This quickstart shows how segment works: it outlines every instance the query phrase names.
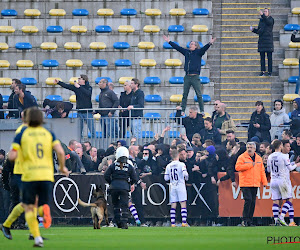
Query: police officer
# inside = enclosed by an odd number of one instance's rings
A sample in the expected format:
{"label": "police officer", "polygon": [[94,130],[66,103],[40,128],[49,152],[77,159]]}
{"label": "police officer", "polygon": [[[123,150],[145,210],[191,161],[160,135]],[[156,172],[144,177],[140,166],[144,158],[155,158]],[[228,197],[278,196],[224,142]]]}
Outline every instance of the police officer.
{"label": "police officer", "polygon": [[116,152],[116,160],[113,164],[109,166],[104,175],[105,180],[110,184],[109,190],[109,194],[110,194],[112,198],[112,202],[114,210],[114,215],[118,228],[128,229],[127,223],[128,217],[128,202],[129,200],[128,193],[130,190],[132,185],[138,181],[135,171],[129,159],[129,150],[125,147],[119,147]]}

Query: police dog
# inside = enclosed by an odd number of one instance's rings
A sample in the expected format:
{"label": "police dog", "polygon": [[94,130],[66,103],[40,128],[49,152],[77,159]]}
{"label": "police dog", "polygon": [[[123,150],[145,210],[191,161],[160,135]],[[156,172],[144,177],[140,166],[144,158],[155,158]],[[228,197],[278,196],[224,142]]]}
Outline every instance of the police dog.
{"label": "police dog", "polygon": [[93,222],[94,229],[100,229],[100,226],[102,221],[105,215],[106,226],[107,225],[109,225],[108,218],[107,206],[107,202],[104,196],[104,192],[103,192],[102,188],[97,186],[95,190],[93,190],[93,197],[97,198],[95,199],[97,200],[93,203],[88,204],[79,199],[78,198],[78,202],[81,206],[86,207],[91,207],[91,211]]}

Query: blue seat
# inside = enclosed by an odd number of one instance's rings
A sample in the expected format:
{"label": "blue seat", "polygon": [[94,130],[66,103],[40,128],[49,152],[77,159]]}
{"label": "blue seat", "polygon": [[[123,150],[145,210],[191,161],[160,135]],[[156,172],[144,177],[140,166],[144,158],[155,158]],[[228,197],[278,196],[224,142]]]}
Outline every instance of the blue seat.
{"label": "blue seat", "polygon": [[168,31],[171,32],[183,32],[184,31],[184,27],[181,25],[171,25],[168,27]]}
{"label": "blue seat", "polygon": [[[163,47],[165,49],[173,49],[173,48],[168,42],[164,42]],[[178,45],[180,44],[177,42],[173,42]]]}
{"label": "blue seat", "polygon": [[161,82],[160,78],[158,77],[146,77],[144,80],[144,84],[160,84]]}
{"label": "blue seat", "polygon": [[299,78],[299,76],[292,76],[288,78],[288,83],[293,83],[294,84],[295,82],[296,84]]}
{"label": "blue seat", "polygon": [[62,26],[48,26],[47,28],[47,32],[50,33],[62,33],[63,31],[63,30]]}
{"label": "blue seat", "polygon": [[288,24],[284,26],[284,30],[287,31],[291,31],[298,30],[299,32],[300,28],[300,25],[296,24]]}
{"label": "blue seat", "polygon": [[[209,95],[203,94],[202,96],[203,102],[210,102],[211,101],[211,97]],[[197,100],[197,96],[195,96],[194,99],[195,102],[199,101]]]}
{"label": "blue seat", "polygon": [[9,96],[8,95],[4,95],[2,96],[3,100],[3,103],[7,103],[9,99]]}
{"label": "blue seat", "polygon": [[115,61],[115,66],[122,67],[127,67],[132,65],[131,61],[127,59],[119,59]]}
{"label": "blue seat", "polygon": [[78,117],[77,112],[70,112],[68,116],[68,118],[77,118]]}
{"label": "blue seat", "polygon": [[184,77],[172,77],[169,79],[169,83],[172,84],[183,84],[184,82]]}
{"label": "blue seat", "polygon": [[98,94],[95,98],[95,101],[98,102],[99,102],[99,96]]}
{"label": "blue seat", "polygon": [[22,84],[29,85],[36,85],[37,84],[37,80],[34,78],[21,78],[20,80]]}
{"label": "blue seat", "polygon": [[168,131],[168,134],[169,138],[179,138],[180,134],[180,132],[178,131]]}
{"label": "blue seat", "polygon": [[12,9],[5,9],[1,11],[1,15],[4,16],[17,16],[17,14],[18,14],[16,10]]}
{"label": "blue seat", "polygon": [[19,50],[27,50],[32,49],[32,45],[29,43],[23,42],[19,42],[21,43],[16,43],[15,48]]}
{"label": "blue seat", "polygon": [[[102,138],[102,132],[100,131],[96,131],[95,134],[96,138]],[[88,138],[91,138],[91,134],[92,133],[88,132]]]}
{"label": "blue seat", "polygon": [[44,60],[42,63],[43,66],[46,67],[58,67],[59,65],[58,61],[56,60]]}
{"label": "blue seat", "polygon": [[148,112],[150,113],[145,113],[144,116],[147,120],[159,120],[161,117],[162,116],[158,113],[152,112]]}
{"label": "blue seat", "polygon": [[193,11],[193,15],[209,15],[209,13],[208,9],[202,8],[195,8]]}
{"label": "blue seat", "polygon": [[[202,42],[198,41],[200,48],[204,47],[203,46]],[[186,47],[189,48],[191,48],[189,46],[191,41],[187,42],[187,43]]]}
{"label": "blue seat", "polygon": [[142,138],[154,138],[154,132],[152,131],[142,131]]}
{"label": "blue seat", "polygon": [[146,95],[145,98],[145,102],[161,102],[162,100],[161,96],[159,95]]}
{"label": "blue seat", "polygon": [[98,33],[108,33],[112,32],[112,28],[110,26],[106,25],[98,25],[97,27],[96,25],[95,31]]}
{"label": "blue seat", "polygon": [[[174,119],[176,116],[176,112],[174,112],[170,114],[170,119]],[[182,118],[186,117],[186,115],[180,117],[182,117]],[[178,116],[178,118],[179,118],[179,117]]]}
{"label": "blue seat", "polygon": [[58,95],[48,95],[48,97],[47,95],[45,99],[48,99],[52,101],[63,101],[63,100],[62,96]]}
{"label": "blue seat", "polygon": [[45,118],[50,119],[52,119],[52,115],[51,114],[47,114],[49,115],[45,116]]}
{"label": "blue seat", "polygon": [[204,66],[206,63],[204,59],[201,59],[201,66]]}
{"label": "blue seat", "polygon": [[88,16],[89,15],[89,11],[85,9],[74,9],[72,12],[73,15],[76,16]]}
{"label": "blue seat", "polygon": [[134,9],[122,9],[120,12],[121,15],[128,16],[133,16],[137,14],[137,11]]}
{"label": "blue seat", "polygon": [[288,115],[291,120],[291,113],[293,112],[289,112]]}
{"label": "blue seat", "polygon": [[113,45],[114,48],[117,49],[126,49],[130,48],[130,47],[129,43],[125,42],[115,42]]}
{"label": "blue seat", "polygon": [[200,80],[201,84],[206,84],[210,83],[210,79],[207,77],[200,77]]}
{"label": "blue seat", "polygon": [[108,62],[106,60],[102,59],[96,59],[92,61],[91,64],[93,67],[103,67],[108,66]]}
{"label": "blue seat", "polygon": [[98,77],[95,79],[95,83],[98,84],[99,83],[101,79],[107,79],[108,82],[112,82],[112,79],[109,77]]}

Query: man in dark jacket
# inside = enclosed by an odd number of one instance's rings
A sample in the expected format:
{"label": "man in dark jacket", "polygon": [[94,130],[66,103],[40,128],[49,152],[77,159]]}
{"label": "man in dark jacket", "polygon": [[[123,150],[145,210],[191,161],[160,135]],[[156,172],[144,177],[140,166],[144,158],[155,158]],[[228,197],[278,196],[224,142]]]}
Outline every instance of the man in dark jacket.
{"label": "man in dark jacket", "polygon": [[76,96],[76,109],[91,109],[90,111],[78,111],[78,118],[80,118],[80,128],[82,134],[83,126],[83,121],[87,122],[88,127],[92,137],[95,137],[95,131],[93,117],[92,110],[92,104],[91,100],[92,92],[92,88],[89,84],[87,76],[82,74],[78,79],[78,82],[74,81],[74,85],[64,83],[56,79],[53,82],[57,84],[64,88],[68,89],[74,92]]}
{"label": "man in dark jacket", "polygon": [[210,139],[211,140],[216,144],[221,144],[221,136],[219,132],[216,128],[213,127],[211,118],[209,117],[208,117],[204,119],[204,128],[200,131],[201,139],[202,143],[205,143],[205,139],[206,140]]}
{"label": "man in dark jacket", "polygon": [[[254,33],[258,34],[259,35],[258,46],[258,52],[260,52],[261,68],[261,72],[260,76],[271,76],[272,74],[272,52],[274,51],[273,36],[273,32],[274,20],[270,15],[270,11],[266,7],[263,11],[259,9],[259,13],[261,16],[258,27],[254,28],[250,25],[250,30]],[[267,53],[268,61],[268,73],[266,72],[265,59],[265,53]]]}
{"label": "man in dark jacket", "polygon": [[120,134],[124,139],[126,136],[127,128],[129,125],[129,110],[128,112],[127,107],[131,104],[132,95],[133,93],[131,87],[131,80],[130,82],[129,80],[124,83],[124,92],[121,92],[120,97],[120,103],[119,108],[126,108],[126,109],[122,110],[121,109],[119,114],[120,120],[120,124],[119,122],[120,128]]}
{"label": "man in dark jacket", "polygon": [[98,82],[99,87],[101,90],[99,97],[99,108],[108,108],[107,110],[103,110],[99,111],[99,112],[101,116],[101,125],[103,129],[104,135],[104,137],[118,138],[118,127],[117,123],[118,121],[114,116],[115,110],[109,110],[109,108],[118,108],[119,104],[119,101],[117,96],[114,91],[113,91],[108,87],[108,83],[107,79],[101,79],[99,83]]}
{"label": "man in dark jacket", "polygon": [[293,102],[293,107],[294,109],[291,114],[291,119],[290,126],[292,134],[295,136],[299,133],[300,133],[300,98],[296,98]]}
{"label": "man in dark jacket", "polygon": [[138,163],[138,168],[140,171],[140,178],[143,178],[149,175],[158,175],[162,172],[162,168],[159,167],[156,161],[156,160],[153,159],[153,155],[150,149],[146,148],[144,148],[143,151],[143,159],[139,162]]}
{"label": "man in dark jacket", "polygon": [[56,101],[52,101],[48,99],[45,99],[43,103],[43,108],[49,107],[46,111],[46,115],[50,115],[49,114],[53,117],[51,118],[67,118],[69,114],[73,107],[73,104],[69,102]]}
{"label": "man in dark jacket", "polygon": [[212,44],[215,42],[216,38],[212,38],[209,43],[202,48],[200,48],[199,43],[195,41],[191,41],[189,45],[190,49],[185,49],[181,47],[175,43],[170,40],[169,35],[167,38],[164,34],[163,39],[171,45],[175,49],[183,55],[185,56],[185,60],[184,69],[186,73],[184,80],[184,88],[182,101],[181,108],[184,113],[186,108],[187,103],[187,99],[189,92],[191,86],[193,86],[197,96],[200,110],[200,112],[204,112],[204,107],[202,98],[200,78],[199,79],[201,68],[201,63],[202,57]]}
{"label": "man in dark jacket", "polygon": [[20,84],[15,87],[15,94],[13,99],[14,105],[14,107],[18,109],[19,111],[18,115],[17,113],[15,118],[19,118],[19,114],[25,109],[36,106],[38,106],[36,101],[33,95],[32,96],[30,91],[26,91],[26,85],[22,84]]}
{"label": "man in dark jacket", "polygon": [[[9,97],[8,103],[8,107],[6,108],[11,109],[17,109],[14,105],[13,98],[15,94],[15,87],[20,84],[21,84],[21,81],[18,79],[12,79],[12,82],[10,88],[12,91],[12,92]],[[18,111],[10,111],[6,118],[7,119],[14,118],[18,117]]]}

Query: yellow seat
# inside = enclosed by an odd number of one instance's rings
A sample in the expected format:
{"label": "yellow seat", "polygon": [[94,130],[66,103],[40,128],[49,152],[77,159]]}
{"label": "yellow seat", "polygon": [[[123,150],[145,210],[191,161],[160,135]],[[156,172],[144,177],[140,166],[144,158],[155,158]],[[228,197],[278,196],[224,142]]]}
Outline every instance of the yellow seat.
{"label": "yellow seat", "polygon": [[292,9],[292,14],[298,14],[299,16],[300,12],[300,7],[296,7]]}
{"label": "yellow seat", "polygon": [[175,16],[182,16],[186,15],[186,11],[184,9],[178,8],[173,8],[175,9],[171,9],[169,12],[170,15]]}
{"label": "yellow seat", "polygon": [[10,66],[10,65],[9,61],[5,60],[0,60],[0,68],[5,68]]}
{"label": "yellow seat", "polygon": [[0,43],[0,50],[7,50],[9,47],[7,43]]}
{"label": "yellow seat", "polygon": [[30,60],[18,60],[16,64],[18,67],[33,67],[34,65],[34,63]]}
{"label": "yellow seat", "polygon": [[69,67],[80,67],[84,64],[83,63],[81,60],[77,59],[70,59],[66,61],[66,65]]}
{"label": "yellow seat", "polygon": [[205,25],[193,25],[192,27],[192,31],[195,32],[207,32],[208,31],[208,27]]}
{"label": "yellow seat", "polygon": [[65,16],[66,15],[66,11],[63,9],[52,9],[49,11],[49,15],[52,16]]}
{"label": "yellow seat", "polygon": [[287,58],[283,60],[283,65],[288,66],[298,66],[299,64],[299,59],[297,58]]}
{"label": "yellow seat", "polygon": [[287,102],[291,102],[292,101],[295,99],[300,97],[298,94],[286,94],[283,96],[283,100]]}
{"label": "yellow seat", "polygon": [[148,16],[157,16],[161,15],[161,10],[157,9],[146,9],[145,14]]}
{"label": "yellow seat", "polygon": [[153,42],[139,42],[138,44],[138,48],[143,49],[152,49],[156,46],[155,45]]}
{"label": "yellow seat", "polygon": [[100,9],[97,11],[97,15],[102,16],[110,16],[114,15],[114,11],[111,9],[107,9],[109,8],[105,9]]}
{"label": "yellow seat", "polygon": [[182,63],[180,59],[168,59],[165,61],[165,65],[168,66],[181,66],[182,64]]}
{"label": "yellow seat", "polygon": [[81,48],[81,44],[78,42],[68,42],[64,44],[64,48],[70,50],[79,50]]}
{"label": "yellow seat", "polygon": [[71,77],[69,80],[69,81],[70,84],[74,84],[75,81],[78,82],[78,78],[80,77]]}
{"label": "yellow seat", "polygon": [[182,101],[182,96],[184,95],[178,94],[176,95],[172,95],[170,98],[170,102],[179,103]]}
{"label": "yellow seat", "polygon": [[54,50],[58,48],[56,47],[58,47],[56,43],[52,42],[43,42],[40,46],[41,49],[46,50]]}
{"label": "yellow seat", "polygon": [[0,33],[14,33],[15,31],[14,27],[10,26],[0,26]]}
{"label": "yellow seat", "polygon": [[119,79],[119,83],[122,84],[124,84],[127,80],[131,81],[134,77],[120,77]]}
{"label": "yellow seat", "polygon": [[106,48],[106,44],[103,42],[93,42],[91,43],[90,43],[89,47],[92,49],[97,50],[104,49]]}
{"label": "yellow seat", "polygon": [[60,81],[62,81],[62,78],[56,77],[48,77],[46,80],[46,84],[49,85],[56,85],[56,83],[54,83],[55,78],[56,79]]}
{"label": "yellow seat", "polygon": [[160,30],[159,26],[155,25],[146,25],[145,27],[144,25],[143,31],[147,33],[156,33],[160,31]]}
{"label": "yellow seat", "polygon": [[211,117],[211,116],[208,112],[204,112],[204,117],[203,118]]}
{"label": "yellow seat", "polygon": [[133,33],[135,30],[133,26],[129,25],[121,25],[118,27],[118,31],[121,33]]}
{"label": "yellow seat", "polygon": [[84,26],[73,26],[70,28],[70,32],[75,33],[86,33],[87,32],[87,28]]}
{"label": "yellow seat", "polygon": [[290,42],[289,45],[290,48],[300,48],[300,42],[295,42],[297,43],[293,42]]}
{"label": "yellow seat", "polygon": [[76,103],[76,95],[71,95],[69,99],[70,102],[75,103]]}
{"label": "yellow seat", "polygon": [[11,85],[12,83],[12,79],[10,78],[0,78],[0,85]]}
{"label": "yellow seat", "polygon": [[37,9],[27,9],[24,11],[24,15],[27,16],[32,16],[30,17],[36,16],[40,16],[41,14],[41,12]]}
{"label": "yellow seat", "polygon": [[156,66],[156,61],[153,59],[144,59],[140,60],[139,64],[144,67],[152,67]]}
{"label": "yellow seat", "polygon": [[37,27],[35,26],[23,26],[21,30],[23,31],[21,32],[28,33],[37,33],[39,31]]}

